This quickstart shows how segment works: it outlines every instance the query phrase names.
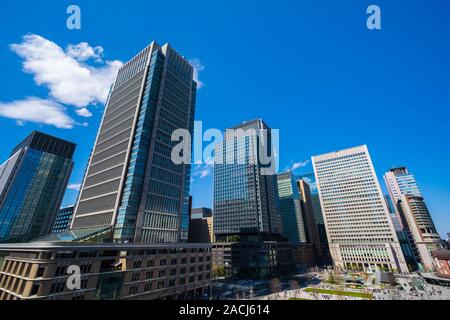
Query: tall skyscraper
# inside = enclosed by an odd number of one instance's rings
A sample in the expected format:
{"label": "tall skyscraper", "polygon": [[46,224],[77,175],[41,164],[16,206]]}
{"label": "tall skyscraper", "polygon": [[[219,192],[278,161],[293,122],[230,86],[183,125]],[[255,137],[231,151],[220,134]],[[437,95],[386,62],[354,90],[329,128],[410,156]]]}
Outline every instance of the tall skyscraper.
{"label": "tall skyscraper", "polygon": [[417,259],[418,255],[417,248],[414,242],[410,232],[402,228],[395,211],[393,203],[388,195],[384,195],[384,196],[390,216],[400,244],[406,262],[410,271],[413,271],[417,270],[419,261]]}
{"label": "tall skyscraper", "polygon": [[323,213],[325,222],[331,255],[336,266],[348,269],[387,269],[408,272],[407,266],[384,199],[368,150],[366,146],[357,147],[313,157],[312,160]]}
{"label": "tall skyscraper", "polygon": [[401,228],[405,228],[404,222],[404,217],[401,216],[398,209],[398,204],[401,199],[402,195],[408,195],[422,197],[422,195],[415,178],[412,174],[409,173],[406,167],[401,167],[390,169],[384,176],[384,180],[388,190],[390,198],[394,207],[395,212],[399,223]]}
{"label": "tall skyscraper", "polygon": [[401,229],[407,234],[415,253],[417,262],[420,263],[421,268],[427,270],[433,270],[433,260],[431,252],[442,247],[440,236],[437,232],[433,221],[414,175],[410,173],[406,167],[394,168],[385,173],[384,178],[394,210]]}
{"label": "tall skyscraper", "polygon": [[322,243],[327,244],[328,242],[321,206],[318,191],[316,185],[314,173],[301,174],[301,179],[308,183],[310,187],[311,199],[313,209],[320,240]]}
{"label": "tall skyscraper", "polygon": [[171,158],[172,150],[179,143],[171,140],[172,133],[178,129],[187,129],[192,135],[194,119],[197,85],[193,78],[193,67],[168,44],[161,47],[155,41],[122,67],[110,92],[103,118],[85,176],[71,229],[96,228],[111,228],[115,242],[123,242],[170,243],[187,240],[189,219],[190,164],[176,165]]}
{"label": "tall skyscraper", "polygon": [[300,199],[300,191],[297,186],[295,178],[290,171],[278,174],[277,179],[280,208],[280,212],[282,223],[282,233],[283,237],[287,238],[290,243],[303,243],[308,242],[308,238]]}
{"label": "tall skyscraper", "polygon": [[301,203],[303,215],[305,223],[305,227],[307,238],[307,242],[314,244],[320,244],[320,239],[314,213],[312,200],[310,188],[309,184],[303,180],[297,180],[297,185],[298,185]]}
{"label": "tall skyscraper", "polygon": [[401,216],[404,217],[404,223],[407,227],[406,228],[411,234],[417,248],[418,256],[419,254],[418,260],[422,263],[424,271],[433,271],[434,267],[432,253],[432,251],[442,249],[442,241],[437,231],[423,197],[407,195],[402,195],[401,199],[399,202],[399,208]]}
{"label": "tall skyscraper", "polygon": [[[228,236],[238,235],[247,237],[252,236],[259,240],[272,238],[281,235],[281,220],[279,212],[279,202],[275,172],[270,174],[271,170],[266,170],[273,164],[272,135],[271,130],[260,118],[242,124],[227,130],[224,141],[216,145],[215,152],[214,177],[214,230],[217,241],[225,240]],[[261,151],[272,158],[270,163],[262,160]]]}
{"label": "tall skyscraper", "polygon": [[26,242],[50,234],[54,219],[61,204],[70,176],[73,166],[72,158],[75,150],[75,144],[40,132],[34,131],[24,140],[14,148],[9,159],[0,167],[0,242]]}

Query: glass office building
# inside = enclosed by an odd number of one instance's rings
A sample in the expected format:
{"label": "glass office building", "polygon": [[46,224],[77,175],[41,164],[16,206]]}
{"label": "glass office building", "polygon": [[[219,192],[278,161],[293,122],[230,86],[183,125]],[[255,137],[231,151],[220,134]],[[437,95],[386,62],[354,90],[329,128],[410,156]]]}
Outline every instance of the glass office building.
{"label": "glass office building", "polygon": [[73,217],[74,211],[75,206],[74,205],[63,208],[61,208],[58,212],[56,217],[54,221],[51,233],[54,234],[60,233],[65,231],[68,230]]}
{"label": "glass office building", "polygon": [[[262,120],[256,119],[242,124],[227,130],[224,141],[216,145],[215,152],[214,177],[214,229],[216,240],[224,240],[233,235],[252,237],[259,240],[281,235],[281,220],[279,210],[279,201],[277,187],[276,174],[265,174],[264,169],[270,165],[262,163],[260,149],[264,147],[267,155],[272,155],[271,130]],[[239,129],[242,134],[235,134]]]}
{"label": "glass office building", "polygon": [[194,119],[197,85],[193,78],[193,67],[168,44],[161,46],[153,42],[121,68],[110,93],[96,142],[90,159],[71,227],[72,230],[110,228],[115,242],[125,242],[170,243],[187,240],[189,228],[189,206],[190,164],[176,165],[171,158],[172,150],[179,142],[171,141],[172,133],[178,129],[187,129],[192,135]]}
{"label": "glass office building", "polygon": [[327,238],[325,225],[321,207],[320,200],[316,184],[314,173],[306,173],[300,175],[300,178],[306,182],[307,182],[310,188],[311,201],[314,213],[315,219],[320,240],[321,243],[329,243]]}
{"label": "glass office building", "polygon": [[34,131],[12,151],[10,158],[0,167],[0,242],[26,242],[47,235],[51,232],[52,225],[63,198],[73,166],[72,158],[75,150],[75,144],[57,138],[40,132]]}
{"label": "glass office building", "polygon": [[302,243],[307,242],[306,228],[301,203],[299,190],[296,181],[291,172],[286,172],[277,175],[278,189],[280,204],[280,212],[282,223],[282,233],[283,237],[287,238],[290,243]]}

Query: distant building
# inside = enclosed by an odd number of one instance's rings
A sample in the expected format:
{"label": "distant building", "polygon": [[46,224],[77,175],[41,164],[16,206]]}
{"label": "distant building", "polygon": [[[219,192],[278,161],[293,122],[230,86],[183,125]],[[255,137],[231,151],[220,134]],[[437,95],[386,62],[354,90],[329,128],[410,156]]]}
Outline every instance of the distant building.
{"label": "distant building", "polygon": [[447,233],[447,240],[446,241],[447,247],[450,251],[450,233]]}
{"label": "distant building", "polygon": [[336,267],[354,270],[387,270],[407,272],[408,268],[395,231],[366,145],[312,157],[312,160],[328,237],[330,252]]}
{"label": "distant building", "polygon": [[450,287],[450,250],[439,249],[432,252],[433,262],[434,263],[436,272],[421,273],[427,283],[441,286]]}
{"label": "distant building", "polygon": [[[157,299],[180,300],[199,300],[208,298],[212,276],[211,245],[197,244],[107,244],[90,243],[86,244],[58,243],[33,243],[31,244],[22,244],[0,245],[0,253],[7,256],[0,270],[0,300],[153,300]],[[80,287],[70,290],[66,284],[70,275],[68,266],[79,266],[82,275]]]}
{"label": "distant building", "polygon": [[405,228],[405,219],[400,214],[398,210],[398,204],[401,199],[402,195],[406,195],[413,196],[422,197],[422,194],[415,179],[414,175],[410,174],[406,167],[400,167],[391,169],[386,173],[384,175],[384,180],[389,193],[390,199],[397,217],[397,220],[401,228]]}
{"label": "distant building", "polygon": [[314,173],[307,173],[300,176],[303,181],[307,182],[310,188],[311,198],[314,213],[320,240],[322,243],[327,244],[328,242],[325,225],[320,202],[320,199],[316,185]]}
{"label": "distant building", "polygon": [[315,217],[311,194],[310,187],[306,181],[302,180],[297,180],[297,185],[299,189],[302,210],[304,219],[307,238],[307,242],[317,245],[320,243],[320,239],[316,222]]}
{"label": "distant building", "polygon": [[[229,237],[238,236],[242,239],[251,237],[254,241],[279,239],[282,232],[276,176],[275,172],[270,175],[270,167],[275,160],[272,150],[272,135],[271,130],[263,120],[258,119],[246,122],[227,130],[224,141],[216,145],[215,152],[214,177],[214,230],[217,241],[228,241]],[[267,153],[272,159],[269,165],[263,163],[260,155],[262,148],[266,149]]]}
{"label": "distant building", "polygon": [[75,144],[34,130],[27,138],[14,148],[9,159],[0,166],[0,242],[26,242],[50,234],[54,220],[59,209],[73,168],[73,162],[72,158],[75,150]]}
{"label": "distant building", "polygon": [[208,217],[206,218],[194,218],[190,220],[189,227],[189,238],[188,243],[211,243],[215,241],[213,226],[213,217]]}
{"label": "distant building", "polygon": [[195,219],[208,218],[213,216],[213,214],[212,209],[208,208],[193,208],[192,210],[191,219]]}
{"label": "distant building", "polygon": [[432,271],[434,268],[431,252],[438,249],[442,248],[442,241],[438,233],[414,175],[410,173],[406,167],[394,168],[385,173],[384,178],[389,193],[390,199],[393,205],[397,219],[393,219],[393,221],[397,220],[401,230],[406,233],[415,255],[415,258],[420,268],[426,271]]}
{"label": "distant building", "polygon": [[450,279],[450,250],[444,250],[440,249],[442,250],[436,250],[432,252],[432,256],[436,267],[437,273],[442,277]]}
{"label": "distant building", "polygon": [[54,234],[63,232],[69,229],[73,216],[75,206],[73,205],[71,206],[67,206],[69,207],[59,209],[57,215],[53,224],[52,231],[51,233]]}
{"label": "distant building", "polygon": [[387,195],[384,196],[389,212],[389,213],[395,229],[397,231],[402,230],[402,226],[400,223],[398,216],[397,216],[395,207],[392,202],[391,198]]}
{"label": "distant building", "polygon": [[294,177],[290,171],[278,174],[277,179],[278,191],[280,207],[280,213],[282,224],[282,235],[291,243],[304,243],[308,242],[308,236],[306,231],[305,212],[302,211],[302,204],[300,198],[300,191]]}
{"label": "distant building", "polygon": [[407,230],[411,233],[419,255],[422,264],[425,271],[433,271],[434,267],[432,255],[432,251],[442,249],[442,241],[437,231],[423,198],[418,196],[402,195],[401,199],[399,202],[399,210],[401,215],[404,219],[407,226]]}
{"label": "distant building", "polygon": [[410,271],[416,271],[418,268],[418,263],[421,261],[417,259],[418,253],[417,248],[413,239],[411,233],[404,229],[399,222],[397,214],[392,202],[391,198],[387,195],[384,196],[386,202],[389,213],[396,233],[409,270]]}

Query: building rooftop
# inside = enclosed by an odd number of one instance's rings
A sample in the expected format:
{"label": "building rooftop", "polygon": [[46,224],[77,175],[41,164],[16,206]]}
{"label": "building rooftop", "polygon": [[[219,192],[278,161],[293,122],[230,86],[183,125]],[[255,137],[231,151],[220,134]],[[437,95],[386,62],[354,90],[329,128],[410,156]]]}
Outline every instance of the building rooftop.
{"label": "building rooftop", "polygon": [[137,249],[173,249],[196,248],[212,248],[212,243],[172,243],[162,244],[140,243],[81,243],[59,242],[34,242],[32,243],[4,244],[0,244],[0,252],[36,251],[72,250],[124,250],[122,251]]}

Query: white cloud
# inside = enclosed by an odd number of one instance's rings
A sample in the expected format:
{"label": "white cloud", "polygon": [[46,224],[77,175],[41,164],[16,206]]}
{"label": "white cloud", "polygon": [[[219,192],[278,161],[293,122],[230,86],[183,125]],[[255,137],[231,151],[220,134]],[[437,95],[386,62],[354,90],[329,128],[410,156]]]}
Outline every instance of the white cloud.
{"label": "white cloud", "polygon": [[110,87],[114,80],[119,69],[123,64],[119,61],[107,61],[99,67],[92,67],[83,62],[91,58],[100,59],[104,49],[100,47],[91,48],[87,43],[83,42],[77,45],[69,45],[66,52],[59,46],[55,43],[35,34],[24,35],[22,43],[10,45],[11,50],[24,59],[23,66],[24,71],[34,75],[34,79],[37,85],[47,87],[50,91],[51,97],[56,101],[61,103],[75,106],[79,108],[84,108],[91,104],[105,104]]}
{"label": "white cloud", "polygon": [[212,161],[208,159],[205,164],[194,164],[193,167],[192,174],[192,178],[193,180],[198,177],[201,179],[203,179],[211,175],[213,170],[213,161]]}
{"label": "white cloud", "polygon": [[290,171],[294,171],[300,168],[302,168],[308,165],[310,161],[308,160],[304,161],[303,161],[292,163],[290,167],[289,168]]}
{"label": "white cloud", "polygon": [[82,117],[86,117],[87,118],[92,117],[92,113],[86,108],[80,108],[82,109],[78,109],[75,111],[77,115],[78,115]]}
{"label": "white cloud", "polygon": [[5,103],[0,102],[0,116],[12,119],[15,119],[18,125],[23,125],[27,122],[32,122],[41,124],[52,125],[58,128],[67,129],[71,129],[76,124],[74,120],[66,114],[64,106],[51,100],[40,99],[35,97],[29,97],[24,100],[16,101]]}
{"label": "white cloud", "polygon": [[71,183],[73,184],[69,184],[67,188],[67,189],[77,191],[79,191],[81,187],[81,184],[75,184]]}
{"label": "white cloud", "polygon": [[104,49],[100,46],[92,47],[86,42],[82,42],[76,45],[71,44],[67,47],[66,51],[69,56],[79,61],[86,61],[92,58],[93,59],[97,62],[102,62],[103,55]]}
{"label": "white cloud", "polygon": [[198,58],[194,58],[189,60],[190,64],[193,66],[194,70],[194,75],[193,73],[194,80],[197,84],[197,88],[200,89],[204,86],[204,84],[199,78],[200,74],[205,68],[204,66]]}

